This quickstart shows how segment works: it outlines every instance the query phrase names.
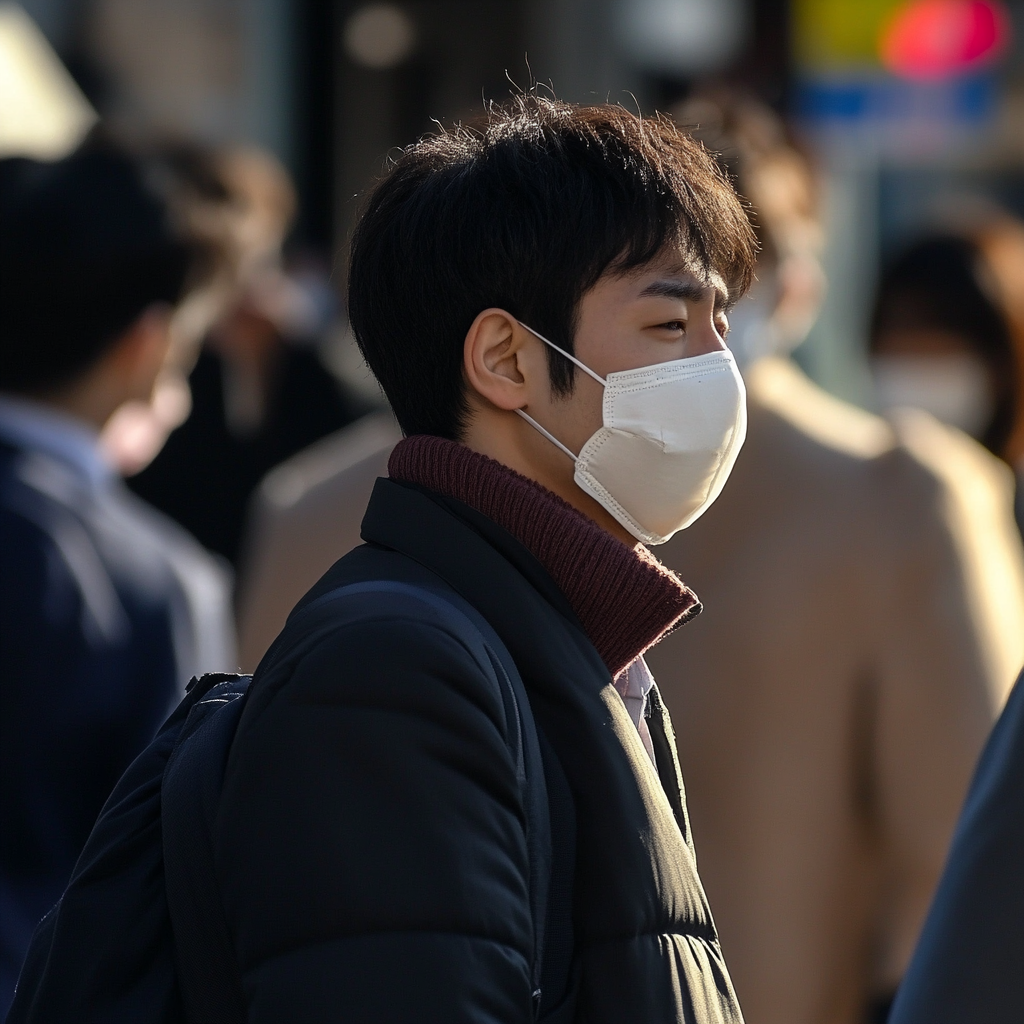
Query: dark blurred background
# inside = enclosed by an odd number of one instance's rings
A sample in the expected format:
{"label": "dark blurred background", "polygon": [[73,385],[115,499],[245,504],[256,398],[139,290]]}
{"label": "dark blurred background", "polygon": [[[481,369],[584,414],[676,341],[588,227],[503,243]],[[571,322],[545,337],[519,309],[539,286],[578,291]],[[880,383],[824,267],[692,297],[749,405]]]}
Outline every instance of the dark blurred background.
{"label": "dark blurred background", "polygon": [[[300,211],[287,246],[292,258],[342,277],[344,245],[361,193],[391,151],[442,122],[477,116],[485,103],[536,81],[550,84],[558,96],[577,101],[612,99],[648,111],[667,108],[710,79],[747,88],[793,120],[823,173],[825,210],[832,241],[825,263],[831,286],[824,312],[798,359],[828,389],[866,405],[871,399],[864,354],[868,312],[879,265],[924,227],[974,205],[996,202],[1024,216],[1024,59],[1014,41],[1024,36],[1024,3],[910,3],[905,0],[411,0],[401,3],[328,2],[324,0],[24,0],[23,7],[41,28],[96,111],[129,132],[182,136],[216,144],[249,142],[273,151],[295,178]],[[358,378],[361,369],[338,324],[324,352],[337,372]]]}

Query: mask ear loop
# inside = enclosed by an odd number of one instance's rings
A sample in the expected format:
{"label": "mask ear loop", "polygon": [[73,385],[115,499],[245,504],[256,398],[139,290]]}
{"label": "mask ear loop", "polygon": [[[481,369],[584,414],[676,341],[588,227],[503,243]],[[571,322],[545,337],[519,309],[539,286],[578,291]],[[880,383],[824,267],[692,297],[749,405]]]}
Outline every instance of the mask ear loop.
{"label": "mask ear loop", "polygon": [[[604,387],[607,387],[607,382],[579,360],[521,321],[516,320],[521,326],[582,370]],[[522,409],[516,409],[515,412],[534,427],[539,432],[566,454],[574,463],[578,460],[578,456],[533,418]]]}
{"label": "mask ear loop", "polygon": [[516,409],[515,412],[529,423],[539,432],[560,449],[575,463],[578,457],[566,446],[527,413],[521,409]]}
{"label": "mask ear loop", "polygon": [[521,321],[516,320],[521,326],[547,345],[559,353],[586,373],[604,387],[607,387],[607,382],[595,372],[584,364],[578,359],[549,340]]}

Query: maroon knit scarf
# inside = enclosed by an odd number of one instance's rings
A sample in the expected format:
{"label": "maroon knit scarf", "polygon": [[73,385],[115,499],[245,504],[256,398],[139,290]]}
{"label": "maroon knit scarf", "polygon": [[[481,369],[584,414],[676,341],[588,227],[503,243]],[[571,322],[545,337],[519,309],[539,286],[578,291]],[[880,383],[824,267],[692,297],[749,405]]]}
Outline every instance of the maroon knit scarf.
{"label": "maroon knit scarf", "polygon": [[568,600],[583,627],[613,676],[665,635],[668,630],[700,611],[696,595],[642,545],[628,547],[552,492],[498,462],[457,443],[437,437],[420,435],[405,438],[393,450],[388,467],[390,478],[423,486],[466,503],[510,532],[540,561]]}

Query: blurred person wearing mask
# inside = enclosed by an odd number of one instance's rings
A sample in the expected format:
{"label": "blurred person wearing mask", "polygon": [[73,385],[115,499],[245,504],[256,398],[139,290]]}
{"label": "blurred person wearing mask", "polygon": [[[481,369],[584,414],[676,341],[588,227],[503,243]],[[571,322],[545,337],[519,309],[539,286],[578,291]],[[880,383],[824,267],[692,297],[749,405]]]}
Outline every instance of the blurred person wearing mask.
{"label": "blurred person wearing mask", "polygon": [[[825,284],[818,258],[822,240],[812,172],[774,115],[758,103],[725,93],[699,97],[674,113],[729,164],[754,211],[762,246],[754,287],[730,316],[729,342],[743,368],[749,404],[749,437],[728,485],[712,511],[662,548],[665,565],[685,572],[705,601],[705,612],[683,636],[668,637],[648,658],[674,718],[703,874],[746,1017],[753,1024],[853,1024],[882,1019],[907,963],[934,889],[974,762],[1024,656],[1024,565],[999,466],[977,445],[960,462],[972,467],[970,480],[950,481],[932,465],[934,457],[957,447],[935,423],[936,436],[904,438],[894,426],[822,392],[787,357],[814,323]],[[980,489],[991,496],[976,522],[963,514],[964,493]]]}
{"label": "blurred person wearing mask", "polygon": [[129,479],[131,489],[186,527],[207,547],[236,563],[249,495],[268,470],[311,443],[355,421],[372,407],[326,370],[316,350],[316,333],[325,317],[321,293],[283,271],[280,250],[295,213],[295,193],[285,171],[271,155],[251,148],[195,153],[193,178],[207,177],[210,189],[220,189],[233,222],[225,241],[227,271],[223,285],[223,309],[210,330],[189,378],[192,411],[149,466]]}
{"label": "blurred person wearing mask", "polygon": [[872,319],[870,350],[879,403],[886,410],[917,408],[970,435],[1017,471],[1017,522],[1024,533],[1024,303],[1024,225],[1005,215],[993,214],[967,230],[937,232],[917,240],[893,261],[882,277]]}
{"label": "blurred person wearing mask", "polygon": [[125,490],[101,443],[100,432],[124,403],[148,401],[168,355],[174,309],[192,283],[190,253],[173,225],[167,201],[152,186],[148,169],[97,134],[76,153],[54,164],[13,158],[0,162],[0,758],[0,1014],[5,1014],[32,929],[60,895],[96,816],[115,782],[180,698],[191,675],[234,666],[227,579],[220,567],[184,531]]}

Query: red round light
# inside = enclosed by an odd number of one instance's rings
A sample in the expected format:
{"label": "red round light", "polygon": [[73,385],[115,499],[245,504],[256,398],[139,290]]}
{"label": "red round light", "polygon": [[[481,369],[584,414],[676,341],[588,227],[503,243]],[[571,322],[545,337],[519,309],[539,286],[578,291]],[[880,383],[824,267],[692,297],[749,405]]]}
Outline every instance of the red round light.
{"label": "red round light", "polygon": [[1004,4],[993,0],[917,0],[899,9],[884,27],[880,42],[880,54],[884,65],[897,75],[917,79],[939,79],[965,72],[991,61],[1005,49],[1011,34],[1010,19]]}

